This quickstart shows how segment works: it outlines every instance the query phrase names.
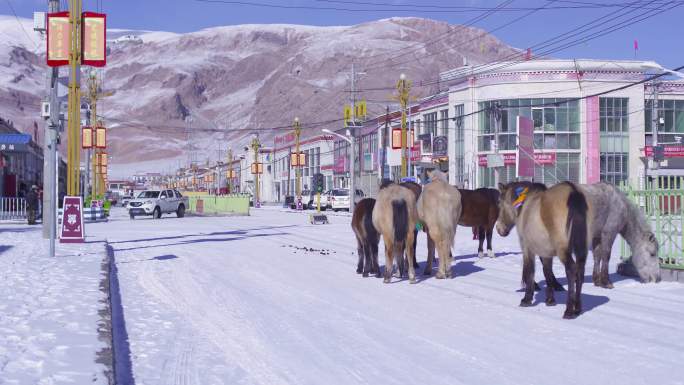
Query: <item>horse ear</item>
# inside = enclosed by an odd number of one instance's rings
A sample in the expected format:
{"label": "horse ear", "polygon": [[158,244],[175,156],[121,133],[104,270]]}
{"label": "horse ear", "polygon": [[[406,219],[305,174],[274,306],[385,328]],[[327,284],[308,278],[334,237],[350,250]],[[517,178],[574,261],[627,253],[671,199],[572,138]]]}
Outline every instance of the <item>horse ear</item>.
{"label": "horse ear", "polygon": [[657,240],[655,236],[652,232],[649,232],[649,236],[648,238],[650,242],[655,243],[657,242]]}
{"label": "horse ear", "polygon": [[505,191],[506,186],[504,184],[500,183],[499,182],[498,187],[501,194],[502,192],[502,195]]}

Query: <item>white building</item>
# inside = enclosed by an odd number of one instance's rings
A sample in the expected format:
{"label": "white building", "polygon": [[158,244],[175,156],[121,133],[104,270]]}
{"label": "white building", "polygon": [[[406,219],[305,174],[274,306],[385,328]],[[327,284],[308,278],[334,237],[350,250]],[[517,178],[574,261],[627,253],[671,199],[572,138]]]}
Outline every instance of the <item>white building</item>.
{"label": "white building", "polygon": [[[534,180],[549,184],[567,180],[583,183],[591,183],[603,180],[613,183],[628,181],[634,185],[642,183],[647,171],[644,147],[651,144],[650,119],[650,86],[630,84],[644,79],[657,63],[640,61],[557,60],[534,60],[520,63],[497,64],[480,72],[469,67],[463,67],[442,73],[439,78],[448,85],[449,110],[457,119],[449,123],[449,176],[452,183],[473,187],[494,186],[496,177],[494,169],[489,167],[487,155],[497,152],[503,156],[504,166],[499,169],[499,182],[511,181],[517,178],[516,162],[518,155],[517,116],[529,117],[534,123]],[[675,132],[684,132],[684,85],[680,82],[667,82],[659,86],[662,123],[659,143],[675,141]],[[678,157],[684,157],[684,152],[665,149],[671,164],[680,164]],[[657,170],[655,174],[684,175],[684,163],[676,170]],[[623,86],[629,87],[597,96],[586,97]],[[500,119],[495,114],[497,104],[501,109]],[[496,139],[497,123],[499,135]],[[473,172],[467,166],[472,164]]]}

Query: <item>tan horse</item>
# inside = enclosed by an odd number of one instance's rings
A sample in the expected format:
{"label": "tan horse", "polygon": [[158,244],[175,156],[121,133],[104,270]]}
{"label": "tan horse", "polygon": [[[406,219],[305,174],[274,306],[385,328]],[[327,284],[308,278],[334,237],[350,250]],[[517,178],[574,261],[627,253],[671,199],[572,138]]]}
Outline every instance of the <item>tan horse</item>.
{"label": "tan horse", "polygon": [[[451,278],[451,249],[462,210],[460,193],[456,187],[449,185],[444,174],[438,170],[429,170],[426,175],[432,180],[424,188],[417,205],[419,217],[429,229],[429,237],[434,241],[439,257],[439,267],[436,279]],[[428,255],[428,259],[426,267],[426,275],[432,269],[434,258],[434,253]]]}
{"label": "tan horse", "polygon": [[[372,220],[374,226],[382,236],[385,246],[386,257],[384,275],[384,283],[391,282],[393,262],[396,257],[399,268],[400,276],[403,277],[408,266],[409,283],[415,283],[415,270],[413,261],[415,261],[414,248],[415,237],[414,232],[417,220],[416,201],[415,195],[411,190],[396,184],[390,184],[379,191],[373,211]],[[404,260],[403,255],[405,251],[408,255],[408,264]]]}
{"label": "tan horse", "polygon": [[568,283],[568,298],[563,318],[570,319],[575,318],[582,312],[581,299],[581,292],[591,231],[592,210],[586,197],[575,185],[569,182],[560,183],[546,190],[544,185],[527,182],[516,182],[500,186],[500,206],[497,231],[501,236],[507,236],[516,225],[523,254],[523,275],[526,288],[524,297],[519,306],[531,306],[535,285],[534,277],[535,265],[535,255],[541,256],[544,267],[544,274],[547,280],[546,297],[546,305],[555,305],[553,286],[548,284],[554,279],[551,268],[552,258],[557,255],[565,266]]}

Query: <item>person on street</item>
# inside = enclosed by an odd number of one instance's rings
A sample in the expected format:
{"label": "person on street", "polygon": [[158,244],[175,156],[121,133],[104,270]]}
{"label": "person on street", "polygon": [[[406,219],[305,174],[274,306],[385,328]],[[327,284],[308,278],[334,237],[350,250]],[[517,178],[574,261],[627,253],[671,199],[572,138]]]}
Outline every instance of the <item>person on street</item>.
{"label": "person on street", "polygon": [[33,185],[30,190],[26,195],[27,214],[28,220],[28,224],[32,225],[36,224],[36,216],[38,209],[39,202],[38,197],[38,189],[36,185]]}

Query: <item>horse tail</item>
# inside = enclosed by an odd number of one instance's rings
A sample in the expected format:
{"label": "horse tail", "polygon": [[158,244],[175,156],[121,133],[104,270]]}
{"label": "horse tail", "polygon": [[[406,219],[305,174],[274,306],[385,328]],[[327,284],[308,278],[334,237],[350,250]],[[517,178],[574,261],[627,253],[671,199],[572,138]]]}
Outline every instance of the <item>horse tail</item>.
{"label": "horse tail", "polygon": [[398,200],[392,201],[393,218],[394,230],[394,241],[395,245],[405,242],[408,230],[408,221],[409,223],[408,210],[406,201],[402,199],[403,200]]}
{"label": "horse tail", "polygon": [[566,227],[569,232],[569,251],[575,254],[577,260],[585,260],[588,253],[588,206],[585,195],[577,190],[576,186],[572,183],[568,183],[572,190],[567,198],[568,214]]}

